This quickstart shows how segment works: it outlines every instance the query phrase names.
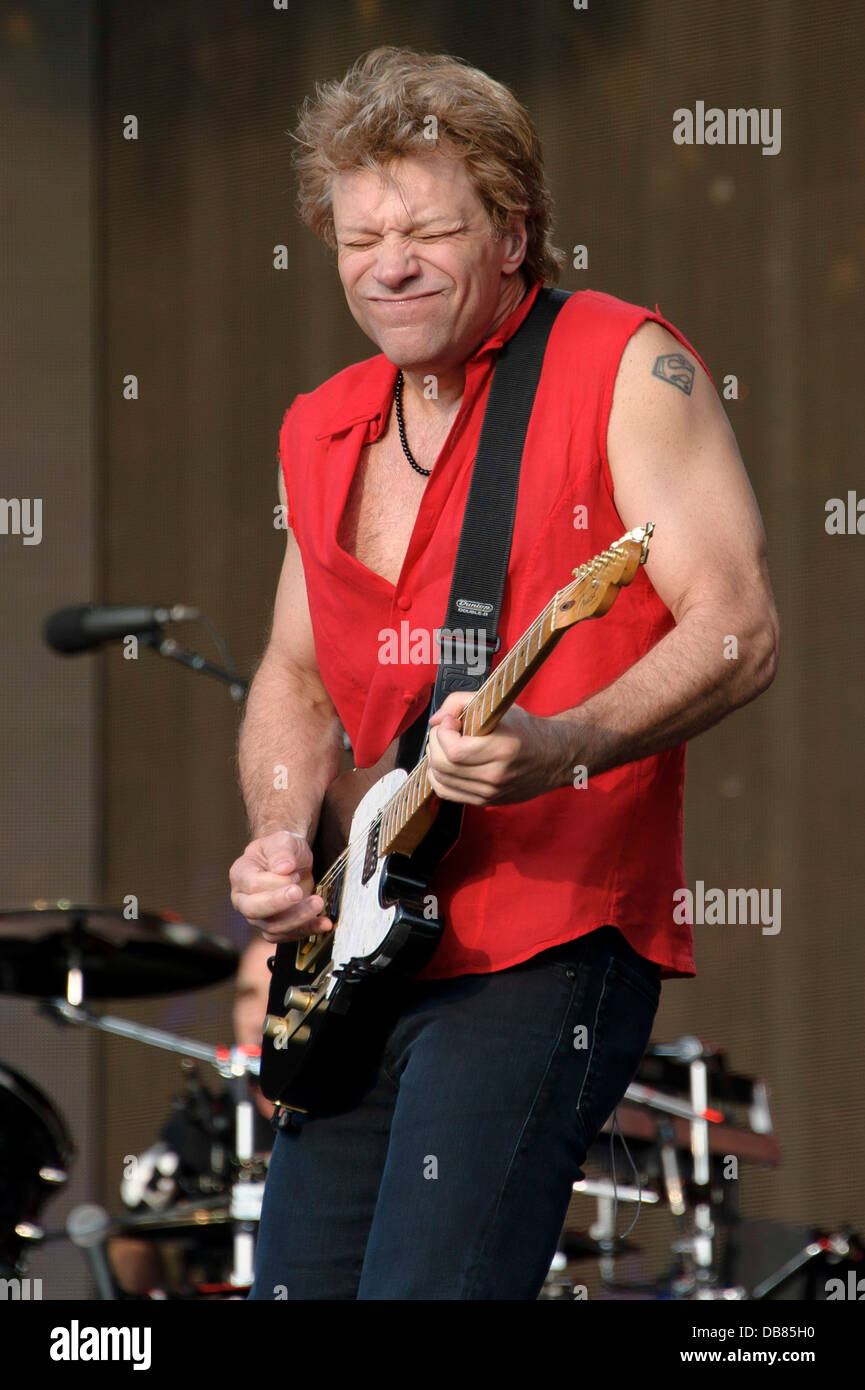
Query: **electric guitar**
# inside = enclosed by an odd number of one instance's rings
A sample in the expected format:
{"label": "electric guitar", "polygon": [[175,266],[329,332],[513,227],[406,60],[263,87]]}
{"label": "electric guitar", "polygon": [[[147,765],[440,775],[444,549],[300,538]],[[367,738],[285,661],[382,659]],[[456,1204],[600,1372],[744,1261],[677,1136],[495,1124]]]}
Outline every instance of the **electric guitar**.
{"label": "electric guitar", "polygon": [[[279,945],[269,964],[272,974],[261,1054],[261,1086],[264,1096],[288,1110],[326,1112],[344,1105],[373,1076],[379,1047],[399,1005],[400,985],[428,964],[445,927],[429,888],[434,870],[459,836],[463,804],[440,799],[431,788],[426,752],[412,769],[396,765],[396,739],[373,769],[354,769],[335,779],[325,796],[313,851],[314,872],[329,864],[314,887],[325,903],[321,914],[333,920],[334,930]],[[646,559],[653,523],[629,532],[589,562],[572,571],[573,581],[558,591],[467,704],[459,720],[463,734],[487,736],[570,627],[606,613]]]}

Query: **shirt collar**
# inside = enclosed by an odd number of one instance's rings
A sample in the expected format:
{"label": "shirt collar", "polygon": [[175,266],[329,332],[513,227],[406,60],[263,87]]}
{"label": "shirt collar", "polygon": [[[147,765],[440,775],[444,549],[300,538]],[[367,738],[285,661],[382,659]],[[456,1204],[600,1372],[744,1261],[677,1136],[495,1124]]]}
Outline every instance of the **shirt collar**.
{"label": "shirt collar", "polygon": [[[323,439],[335,435],[359,423],[379,420],[379,434],[390,412],[397,369],[382,353],[365,362],[367,369],[344,394],[337,409],[332,412],[328,426],[317,432],[314,438]],[[531,286],[515,308],[493,333],[483,340],[466,361],[472,363],[501,348],[522,324],[535,300],[543,282],[537,281]]]}

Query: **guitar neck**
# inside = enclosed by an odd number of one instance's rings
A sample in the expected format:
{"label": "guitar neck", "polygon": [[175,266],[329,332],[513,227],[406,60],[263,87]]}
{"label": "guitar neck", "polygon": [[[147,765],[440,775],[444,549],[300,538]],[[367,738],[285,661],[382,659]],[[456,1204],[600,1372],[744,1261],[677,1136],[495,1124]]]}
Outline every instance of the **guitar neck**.
{"label": "guitar neck", "polygon": [[[588,563],[573,571],[574,582],[557,592],[464,709],[460,721],[463,734],[483,736],[493,731],[512,703],[556,645],[568,628],[587,618],[602,616],[612,605],[621,587],[631,582],[640,565],[646,561],[653,525],[649,523],[627,534]],[[430,782],[428,754],[424,754],[397,793],[383,807],[378,837],[378,853],[411,853],[427,832],[437,811],[437,799]]]}
{"label": "guitar neck", "polygon": [[[460,721],[463,734],[483,736],[492,732],[515,699],[568,629],[554,627],[557,593],[464,708]],[[379,853],[410,853],[426,832],[433,817],[433,791],[429,778],[429,758],[425,752],[399,791],[384,806],[379,837]]]}

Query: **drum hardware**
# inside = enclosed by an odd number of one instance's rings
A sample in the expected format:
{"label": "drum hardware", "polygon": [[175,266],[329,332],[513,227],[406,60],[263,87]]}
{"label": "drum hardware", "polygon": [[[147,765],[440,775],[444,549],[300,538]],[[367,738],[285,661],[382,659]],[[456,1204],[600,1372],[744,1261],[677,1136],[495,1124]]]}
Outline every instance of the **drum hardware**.
{"label": "drum hardware", "polygon": [[[673,1116],[688,1122],[692,1129],[696,1124],[708,1130],[709,1124],[721,1124],[724,1118],[723,1113],[709,1107],[707,1096],[695,1091],[687,1102],[634,1080],[629,1086],[623,1099],[655,1113],[654,1121],[660,1142],[662,1174],[664,1178],[664,1198],[673,1211],[683,1216],[686,1208],[675,1148],[671,1142],[672,1130],[668,1117]],[[616,1225],[617,1201],[656,1204],[662,1200],[660,1193],[651,1188],[614,1184],[606,1182],[592,1184],[597,1199],[597,1218],[591,1229],[599,1241],[602,1279],[611,1282],[614,1274],[613,1258],[618,1248]],[[588,1192],[588,1185],[584,1182],[574,1185],[574,1190]]]}
{"label": "drum hardware", "polygon": [[[197,1231],[217,1230],[231,1225],[232,1219],[227,1195],[223,1192],[206,1197],[178,1200],[168,1209],[161,1211],[132,1212],[120,1217],[110,1218],[106,1233],[107,1238],[137,1238],[142,1237],[163,1241],[182,1239]],[[48,1229],[43,1236],[46,1242],[67,1239],[68,1231],[64,1228]]]}
{"label": "drum hardware", "polygon": [[110,1015],[97,1015],[83,1008],[73,1007],[64,999],[43,1000],[40,1006],[43,1012],[59,1021],[82,1025],[197,1060],[207,1062],[225,1079],[246,1074],[257,1075],[260,1067],[259,1048],[214,1046],[181,1037],[153,1027]]}
{"label": "drum hardware", "polygon": [[28,1241],[40,1242],[45,1239],[45,1233],[44,1228],[29,1222],[18,1222],[14,1228],[14,1232],[20,1239]]}
{"label": "drum hardware", "polygon": [[[711,1196],[708,1191],[710,1180],[710,1165],[707,1126],[705,1120],[693,1120],[691,1124],[691,1149],[693,1161],[692,1182],[701,1190],[693,1213],[694,1233],[690,1239],[678,1244],[678,1252],[687,1255],[689,1267],[684,1280],[686,1289],[692,1282],[695,1289],[703,1289],[711,1286],[714,1281],[713,1260],[713,1241],[715,1230],[711,1215]],[[696,1111],[705,1111],[708,1103],[707,1064],[702,1055],[692,1057],[689,1063],[689,1074],[691,1102]]]}
{"label": "drum hardware", "polygon": [[45,1233],[40,1219],[42,1207],[67,1180],[67,1170],[75,1152],[75,1147],[63,1118],[47,1096],[23,1074],[6,1066],[0,1066],[0,1261],[0,1277],[13,1277],[25,1274],[29,1263],[29,1248],[44,1239]]}
{"label": "drum hardware", "polygon": [[45,1182],[61,1185],[68,1181],[68,1174],[63,1170],[48,1166],[44,1166],[39,1169],[39,1177]]}
{"label": "drum hardware", "polygon": [[[133,919],[117,908],[85,906],[61,899],[39,900],[21,909],[0,911],[0,991],[39,998],[41,1010],[57,1022],[92,1028],[207,1063],[235,1088],[234,1111],[236,1170],[233,1174],[232,1205],[227,1214],[236,1234],[233,1279],[240,1285],[247,1284],[263,1188],[260,1167],[252,1152],[252,1108],[241,1092],[260,1069],[259,1048],[213,1047],[113,1015],[91,1013],[84,1000],[108,998],[134,998],[184,991],[224,981],[236,972],[239,954],[228,942],[215,938],[172,913],[139,912]],[[30,1195],[20,1198],[10,1223],[9,1250],[0,1252],[15,1268],[20,1258],[20,1242],[42,1237]],[[55,1184],[64,1171],[58,1154],[48,1151],[41,1155],[42,1184]],[[100,1295],[107,1297],[108,1284],[99,1270]],[[100,1241],[115,1231],[109,1220]],[[43,1109],[50,1103],[41,1096]]]}
{"label": "drum hardware", "polygon": [[724,1116],[723,1112],[703,1106],[696,1106],[680,1100],[674,1096],[660,1093],[653,1088],[633,1082],[627,1089],[624,1099],[645,1106],[651,1110],[658,1110],[666,1114],[674,1115],[688,1120],[693,1123],[716,1124],[723,1123]]}
{"label": "drum hardware", "polygon": [[[544,1300],[574,1296],[574,1279],[567,1271],[572,1261],[597,1260],[606,1280],[612,1280],[614,1259],[640,1251],[641,1247],[627,1238],[609,1238],[615,1232],[612,1223],[615,1210],[612,1185],[607,1183],[581,1182],[573,1186],[585,1195],[598,1195],[598,1220],[587,1230],[565,1230],[560,1237],[557,1250],[539,1298]],[[638,1188],[617,1188],[618,1201],[637,1201]],[[642,1198],[656,1202],[660,1200],[659,1193],[651,1192],[647,1198],[645,1190]]]}
{"label": "drum hardware", "polygon": [[207,1197],[176,1201],[167,1209],[160,1211],[133,1212],[112,1222],[111,1236],[139,1237],[144,1236],[162,1240],[186,1235],[191,1232],[227,1226],[232,1220],[227,1198],[224,1192]]}
{"label": "drum hardware", "polygon": [[802,1269],[811,1266],[812,1284],[815,1284],[818,1271],[821,1267],[827,1279],[832,1276],[831,1272],[844,1262],[853,1270],[851,1295],[856,1299],[860,1298],[858,1274],[865,1265],[865,1248],[859,1235],[850,1227],[844,1227],[841,1231],[830,1234],[816,1232],[813,1240],[769,1276],[754,1287],[749,1295],[752,1300],[764,1300],[780,1290]]}
{"label": "drum hardware", "polygon": [[[597,1217],[589,1232],[597,1239],[602,1278],[605,1291],[689,1299],[741,1299],[750,1296],[741,1286],[724,1287],[718,1273],[716,1246],[718,1220],[734,1197],[734,1184],[722,1180],[720,1167],[730,1159],[776,1166],[781,1157],[771,1120],[768,1089],[764,1081],[728,1073],[723,1052],[688,1034],[674,1043],[649,1046],[632,1084],[590,1151],[591,1161],[607,1166],[601,1139],[610,1131],[614,1120],[621,1134],[638,1146],[640,1164],[647,1170],[649,1186],[611,1184],[609,1177],[574,1183],[574,1193],[597,1197]],[[668,1208],[682,1229],[670,1245],[677,1268],[667,1279],[649,1284],[613,1282],[613,1261],[621,1248],[614,1229],[615,1201],[643,1201]]]}
{"label": "drum hardware", "polygon": [[[253,1144],[254,1107],[249,1092],[246,1072],[239,1068],[234,1072],[231,1084],[235,1106],[235,1151],[238,1169],[231,1191],[231,1213],[234,1223],[233,1264],[229,1279],[231,1286],[249,1288],[253,1281],[255,1247],[258,1223],[260,1219],[265,1183],[266,1171],[264,1163],[254,1155]],[[260,1049],[242,1048],[233,1050],[245,1055],[256,1062],[255,1073],[260,1069]]]}
{"label": "drum hardware", "polygon": [[635,1203],[656,1204],[662,1200],[660,1193],[650,1188],[625,1185],[617,1182],[614,1186],[611,1180],[584,1179],[573,1183],[573,1191],[579,1194],[598,1197],[599,1202],[617,1198],[621,1201]]}
{"label": "drum hardware", "polygon": [[658,1122],[659,1155],[667,1203],[674,1216],[681,1217],[686,1213],[686,1200],[685,1185],[682,1174],[675,1142],[675,1133],[669,1121],[661,1117]]}
{"label": "drum hardware", "polygon": [[[43,1011],[65,1023],[81,1025],[173,1052],[184,1057],[206,1062],[230,1083],[234,1112],[235,1171],[230,1193],[229,1219],[233,1227],[233,1264],[229,1282],[236,1287],[248,1287],[252,1281],[256,1233],[264,1190],[264,1166],[253,1150],[254,1107],[248,1092],[248,1080],[260,1071],[260,1048],[244,1045],[212,1046],[115,1016],[97,1015],[82,1007],[74,1007],[66,999],[43,1001]],[[135,1232],[140,1235],[146,1227],[139,1223]]]}
{"label": "drum hardware", "polygon": [[545,1301],[566,1298],[571,1299],[574,1295],[574,1283],[568,1272],[568,1253],[562,1250],[557,1250],[541,1290],[538,1296],[538,1300]]}

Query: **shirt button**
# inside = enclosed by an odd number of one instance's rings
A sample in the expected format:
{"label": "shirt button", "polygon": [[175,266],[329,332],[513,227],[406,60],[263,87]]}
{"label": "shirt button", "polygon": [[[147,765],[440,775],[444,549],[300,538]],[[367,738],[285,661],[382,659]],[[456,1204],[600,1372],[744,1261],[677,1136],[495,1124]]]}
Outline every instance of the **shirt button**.
{"label": "shirt button", "polygon": [[403,610],[408,610],[411,606],[411,597],[407,595],[400,595],[397,599],[397,607]]}

